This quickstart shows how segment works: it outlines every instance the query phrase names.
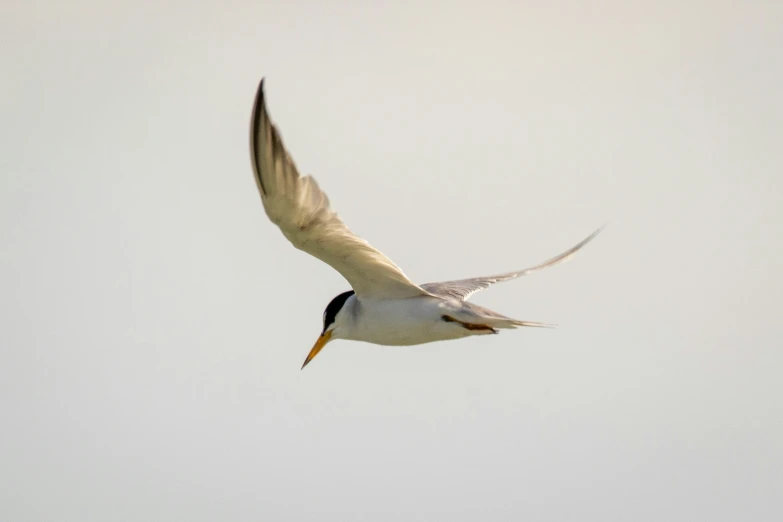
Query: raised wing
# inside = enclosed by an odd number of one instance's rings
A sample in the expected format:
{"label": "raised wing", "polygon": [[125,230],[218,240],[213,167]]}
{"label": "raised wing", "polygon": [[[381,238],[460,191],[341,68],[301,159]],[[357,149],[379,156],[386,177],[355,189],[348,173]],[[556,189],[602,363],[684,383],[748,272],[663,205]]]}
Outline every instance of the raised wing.
{"label": "raised wing", "polygon": [[391,260],[349,230],[335,212],[331,210],[328,198],[311,176],[300,176],[292,159],[286,150],[277,129],[270,121],[265,105],[262,79],[259,85],[252,114],[250,133],[251,159],[256,181],[266,213],[295,247],[308,253],[333,267],[348,281],[358,297],[401,298],[428,294],[423,289],[411,282]]}
{"label": "raised wing", "polygon": [[485,289],[493,284],[510,280],[550,267],[562,262],[566,261],[601,232],[602,226],[586,238],[565,252],[539,265],[513,272],[498,275],[444,282],[424,284],[420,286],[425,290],[438,296],[457,299],[463,301],[468,299],[472,294]]}

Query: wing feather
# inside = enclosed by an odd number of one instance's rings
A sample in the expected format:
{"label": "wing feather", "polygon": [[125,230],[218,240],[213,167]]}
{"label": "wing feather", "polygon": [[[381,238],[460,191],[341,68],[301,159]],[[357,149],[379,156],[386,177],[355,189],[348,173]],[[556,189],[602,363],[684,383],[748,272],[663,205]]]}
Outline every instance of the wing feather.
{"label": "wing feather", "polygon": [[265,106],[263,78],[259,85],[252,114],[250,133],[251,160],[256,181],[264,208],[269,218],[295,247],[310,254],[333,267],[348,281],[358,297],[401,298],[428,294],[425,290],[411,282],[400,269],[386,256],[349,230],[336,213],[330,207],[329,199],[312,176],[300,176],[293,160],[285,148],[279,132],[270,120]]}
{"label": "wing feather", "polygon": [[444,297],[457,299],[462,301],[466,300],[476,292],[483,290],[496,283],[507,281],[547,268],[568,260],[579,250],[592,240],[603,230],[602,226],[570,249],[538,265],[520,270],[497,275],[473,278],[453,281],[425,284],[420,287],[433,294]]}

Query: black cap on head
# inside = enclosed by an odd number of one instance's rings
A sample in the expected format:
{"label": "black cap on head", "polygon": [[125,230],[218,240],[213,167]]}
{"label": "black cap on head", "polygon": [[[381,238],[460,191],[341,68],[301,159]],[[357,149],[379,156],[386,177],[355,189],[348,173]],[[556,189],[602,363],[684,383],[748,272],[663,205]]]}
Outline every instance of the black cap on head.
{"label": "black cap on head", "polygon": [[347,299],[355,293],[355,292],[351,290],[340,294],[334,298],[332,300],[327,306],[323,316],[323,328],[322,335],[326,332],[328,327],[334,322],[337,315],[344,305]]}

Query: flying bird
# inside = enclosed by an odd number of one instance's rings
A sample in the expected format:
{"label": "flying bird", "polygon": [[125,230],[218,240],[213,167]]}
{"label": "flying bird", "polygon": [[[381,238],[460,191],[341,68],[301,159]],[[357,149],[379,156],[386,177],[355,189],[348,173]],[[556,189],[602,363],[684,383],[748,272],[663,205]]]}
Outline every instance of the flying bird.
{"label": "flying bird", "polygon": [[330,265],[346,279],[352,289],[333,298],[324,311],[322,331],[303,363],[302,369],[313,360],[326,344],[335,339],[355,340],[382,345],[414,345],[478,335],[497,334],[499,329],[552,326],[547,324],[513,319],[467,301],[471,295],[496,283],[507,281],[541,270],[567,260],[600,233],[601,227],[567,251],[536,266],[498,275],[419,285],[415,284],[388,257],[351,231],[331,207],[328,198],[313,177],[300,175],[275,126],[271,122],[266,108],[263,77],[257,91],[251,118],[250,139],[251,160],[255,179],[266,214],[294,246]]}

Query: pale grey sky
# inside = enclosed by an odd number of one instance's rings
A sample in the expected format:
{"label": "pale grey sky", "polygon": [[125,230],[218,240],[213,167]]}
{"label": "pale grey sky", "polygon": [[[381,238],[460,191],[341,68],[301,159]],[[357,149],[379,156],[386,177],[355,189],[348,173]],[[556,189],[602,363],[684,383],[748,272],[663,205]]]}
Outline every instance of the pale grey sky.
{"label": "pale grey sky", "polygon": [[[0,17],[1,61],[0,342],[0,520],[6,521],[518,521],[771,521],[783,518],[783,350],[780,342],[783,101],[783,3],[758,1],[318,2],[292,1],[152,2],[16,1],[6,4]],[[497,336],[402,348],[337,341],[302,372],[299,367],[320,330],[323,307],[348,285],[329,267],[292,247],[263,213],[250,170],[247,131],[253,95],[260,77],[265,75],[269,109],[301,171],[315,175],[348,225],[386,253],[417,283],[482,275],[533,265],[565,249],[607,220],[610,227],[570,263],[478,294],[474,301],[520,319],[558,323],[559,330],[516,330]]]}

